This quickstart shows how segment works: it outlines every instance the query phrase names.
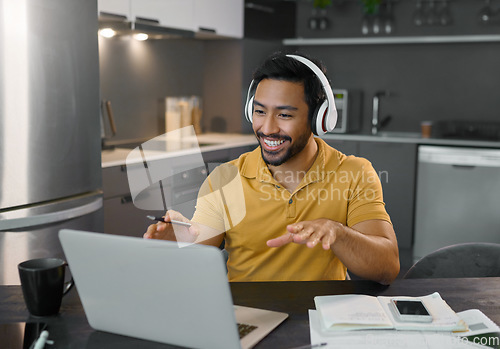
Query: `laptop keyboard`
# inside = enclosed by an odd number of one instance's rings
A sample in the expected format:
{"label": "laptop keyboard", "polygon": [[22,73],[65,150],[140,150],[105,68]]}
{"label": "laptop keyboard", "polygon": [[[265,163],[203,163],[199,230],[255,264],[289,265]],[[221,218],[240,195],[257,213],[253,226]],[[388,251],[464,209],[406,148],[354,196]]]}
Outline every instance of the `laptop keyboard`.
{"label": "laptop keyboard", "polygon": [[247,324],[238,323],[237,325],[238,325],[239,338],[241,339],[242,338],[257,328],[257,326],[255,326]]}

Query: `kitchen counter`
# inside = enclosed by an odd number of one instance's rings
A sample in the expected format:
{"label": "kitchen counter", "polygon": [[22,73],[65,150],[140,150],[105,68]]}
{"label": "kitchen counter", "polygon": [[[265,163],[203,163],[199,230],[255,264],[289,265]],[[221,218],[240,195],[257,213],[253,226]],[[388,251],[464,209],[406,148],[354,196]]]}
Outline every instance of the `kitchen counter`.
{"label": "kitchen counter", "polygon": [[[166,158],[194,154],[200,149],[205,152],[250,145],[257,145],[257,140],[253,134],[237,134],[215,133],[200,134],[195,137],[186,137],[180,142],[178,141],[170,143],[156,138],[150,141],[143,143],[143,149],[144,155],[149,160],[163,159]],[[140,151],[133,151],[135,147],[123,147],[117,146],[113,149],[102,151],[102,168],[125,165],[127,163],[138,163],[143,161]]]}
{"label": "kitchen counter", "polygon": [[325,139],[358,141],[381,142],[412,143],[412,144],[431,145],[456,146],[478,147],[495,148],[500,148],[500,142],[496,141],[469,140],[463,139],[428,138],[422,138],[420,133],[408,132],[392,132],[388,131],[386,132],[381,132],[377,135],[365,134],[328,134],[321,137]]}
{"label": "kitchen counter", "polygon": [[[253,134],[229,134],[213,133],[200,135],[180,133],[169,134],[168,139],[163,135],[149,139],[138,139],[126,144],[115,144],[115,149],[102,151],[102,178],[104,198],[104,231],[115,232],[128,236],[141,236],[150,222],[144,217],[148,215],[163,215],[169,201],[169,208],[177,210],[187,217],[192,217],[199,188],[208,173],[219,164],[227,162],[257,147],[257,140]],[[161,199],[155,194],[156,182],[161,186]]]}
{"label": "kitchen counter", "polygon": [[[180,145],[177,141],[173,147],[165,143],[157,142],[144,147],[144,152],[146,157],[151,160],[187,155],[196,153],[198,149],[196,145],[199,144],[201,150],[205,152],[249,145],[257,145],[257,140],[253,134],[236,134],[214,133],[209,133],[196,136],[196,139],[192,138],[187,138]],[[490,141],[452,139],[422,138],[420,133],[406,132],[381,132],[377,135],[365,134],[329,134],[322,136],[323,139],[357,141],[407,143],[423,145],[464,146],[473,147],[500,148],[500,142]],[[143,162],[140,152],[136,151],[132,151],[134,147],[123,148],[118,145],[115,149],[102,151],[102,168],[124,165],[126,162],[131,163]]]}

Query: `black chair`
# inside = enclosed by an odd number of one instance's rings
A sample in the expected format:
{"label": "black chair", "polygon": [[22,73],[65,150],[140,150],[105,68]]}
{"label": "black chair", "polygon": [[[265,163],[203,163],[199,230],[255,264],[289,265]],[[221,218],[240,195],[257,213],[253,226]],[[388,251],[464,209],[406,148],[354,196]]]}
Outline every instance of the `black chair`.
{"label": "black chair", "polygon": [[478,277],[500,277],[500,244],[475,242],[456,244],[441,248],[425,256],[414,264],[405,275],[403,279],[416,278],[455,278]]}

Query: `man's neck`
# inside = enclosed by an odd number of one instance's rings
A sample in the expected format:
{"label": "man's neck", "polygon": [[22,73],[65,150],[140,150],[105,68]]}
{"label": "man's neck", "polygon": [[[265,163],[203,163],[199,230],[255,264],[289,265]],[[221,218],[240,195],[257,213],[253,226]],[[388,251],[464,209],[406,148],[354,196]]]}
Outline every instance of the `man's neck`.
{"label": "man's neck", "polygon": [[313,136],[311,136],[307,144],[302,151],[281,165],[277,166],[268,165],[268,167],[275,180],[282,186],[292,193],[297,187],[316,159],[318,151],[318,146]]}

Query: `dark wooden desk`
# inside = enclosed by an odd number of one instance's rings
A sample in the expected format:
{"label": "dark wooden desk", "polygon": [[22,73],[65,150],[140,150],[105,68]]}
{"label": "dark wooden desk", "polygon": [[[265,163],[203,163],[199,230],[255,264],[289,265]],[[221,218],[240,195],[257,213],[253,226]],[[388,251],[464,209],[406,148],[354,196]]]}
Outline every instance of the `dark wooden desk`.
{"label": "dark wooden desk", "polygon": [[[314,309],[313,297],[317,295],[340,294],[398,295],[421,296],[437,291],[448,304],[457,312],[469,309],[479,309],[495,322],[500,325],[500,278],[470,278],[468,279],[431,279],[397,280],[390,286],[384,286],[368,281],[331,281],[307,282],[232,283],[231,287],[235,304],[264,308],[289,313],[290,317],[268,336],[258,344],[256,348],[289,348],[310,343],[307,309]],[[49,326],[50,338],[55,340],[55,345],[50,346],[51,349],[64,348],[170,348],[171,346],[120,336],[113,335],[92,330],[88,324],[76,290],[72,290],[63,300],[59,316],[37,319],[31,318],[25,307],[21,291],[19,286],[0,286],[0,323],[32,321],[46,321]]]}

